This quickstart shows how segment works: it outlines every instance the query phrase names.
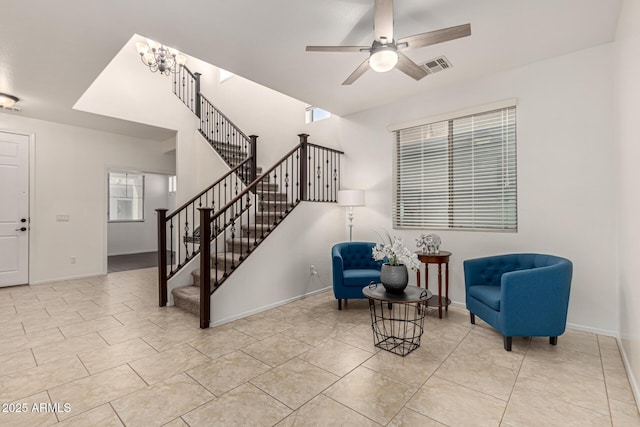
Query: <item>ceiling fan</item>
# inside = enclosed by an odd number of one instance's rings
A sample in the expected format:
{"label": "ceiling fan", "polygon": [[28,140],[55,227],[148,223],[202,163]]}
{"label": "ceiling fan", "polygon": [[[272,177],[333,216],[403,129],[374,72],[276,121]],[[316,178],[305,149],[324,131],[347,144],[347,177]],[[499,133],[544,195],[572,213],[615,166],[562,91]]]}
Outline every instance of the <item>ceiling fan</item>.
{"label": "ceiling fan", "polygon": [[395,40],[393,34],[393,0],[374,0],[374,39],[371,46],[307,46],[305,51],[316,52],[369,52],[369,56],[341,85],[350,85],[360,77],[370,68],[378,72],[386,72],[396,67],[401,71],[418,81],[426,76],[427,72],[408,57],[401,52],[403,51],[428,46],[471,35],[470,23],[405,37]]}

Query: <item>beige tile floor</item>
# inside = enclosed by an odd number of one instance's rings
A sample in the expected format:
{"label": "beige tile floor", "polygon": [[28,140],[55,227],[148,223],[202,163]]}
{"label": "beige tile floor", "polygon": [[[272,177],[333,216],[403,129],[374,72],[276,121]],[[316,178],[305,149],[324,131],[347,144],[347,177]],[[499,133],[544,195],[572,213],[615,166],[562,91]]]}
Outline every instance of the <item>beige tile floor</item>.
{"label": "beige tile floor", "polygon": [[365,300],[350,300],[347,310],[339,311],[330,291],[215,328],[200,330],[197,317],[172,307],[156,308],[155,269],[145,269],[80,280],[0,289],[0,421],[1,426],[65,425],[70,426],[228,426],[233,425],[344,426],[640,426],[640,418],[615,339],[569,329],[554,348],[544,338],[515,338],[512,352],[504,352],[501,337],[485,324],[470,325],[466,310],[453,307],[441,321],[433,310],[428,313],[421,347],[404,358],[374,348],[367,304]]}

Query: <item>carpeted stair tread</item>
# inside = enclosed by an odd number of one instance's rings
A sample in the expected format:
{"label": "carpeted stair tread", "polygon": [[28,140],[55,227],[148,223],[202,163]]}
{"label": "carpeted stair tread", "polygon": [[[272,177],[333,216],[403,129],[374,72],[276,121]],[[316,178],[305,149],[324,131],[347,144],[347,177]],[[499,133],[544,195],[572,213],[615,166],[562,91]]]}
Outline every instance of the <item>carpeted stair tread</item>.
{"label": "carpeted stair tread", "polygon": [[286,201],[288,196],[286,193],[271,191],[264,191],[258,190],[258,194],[259,200],[264,201]]}
{"label": "carpeted stair tread", "polygon": [[249,225],[246,224],[242,226],[243,235],[247,236],[246,235],[247,232],[250,232],[250,236],[252,236],[256,233],[258,233],[258,237],[260,237],[260,233],[266,233],[276,227],[272,224],[266,223],[254,223]]}
{"label": "carpeted stair tread", "polygon": [[264,181],[257,184],[257,191],[261,192],[265,192],[267,191],[269,192],[278,191],[279,187],[279,184],[275,183],[265,182]]}
{"label": "carpeted stair tread", "polygon": [[[217,277],[218,282],[223,279],[225,272],[221,269],[217,269],[213,268],[210,270],[211,278],[211,286],[213,287],[215,286],[216,278]],[[200,279],[200,270],[199,268],[191,272],[193,277],[195,286],[199,287]]]}
{"label": "carpeted stair tread", "polygon": [[219,269],[223,269],[226,261],[227,267],[228,272],[232,265],[238,265],[241,260],[242,255],[237,253],[231,252],[224,252],[216,254],[212,254],[211,259],[212,257],[212,266],[217,260]]}
{"label": "carpeted stair tread", "polygon": [[265,200],[258,203],[261,211],[278,212],[284,212],[289,210],[293,208],[292,203],[286,200],[280,201]]}
{"label": "carpeted stair tread", "polygon": [[249,252],[254,249],[257,244],[260,243],[261,239],[256,239],[255,242],[253,237],[250,238],[248,242],[246,237],[244,238],[231,238],[226,240],[226,251],[245,255]]}
{"label": "carpeted stair tread", "polygon": [[273,225],[278,222],[283,218],[283,214],[279,212],[275,212],[260,212],[256,213],[255,217],[254,222],[258,224],[268,224]]}
{"label": "carpeted stair tread", "polygon": [[200,290],[199,286],[191,285],[176,288],[172,290],[172,294],[174,299],[175,306],[195,314],[199,314]]}

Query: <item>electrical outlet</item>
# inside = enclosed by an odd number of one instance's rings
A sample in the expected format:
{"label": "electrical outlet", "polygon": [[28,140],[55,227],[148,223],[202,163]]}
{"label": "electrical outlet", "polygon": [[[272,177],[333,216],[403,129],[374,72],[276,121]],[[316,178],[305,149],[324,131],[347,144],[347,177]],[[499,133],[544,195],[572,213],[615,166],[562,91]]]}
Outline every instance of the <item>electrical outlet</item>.
{"label": "electrical outlet", "polygon": [[77,260],[78,259],[74,256],[71,256],[70,259],[71,264],[76,264]]}
{"label": "electrical outlet", "polygon": [[319,275],[317,274],[319,273],[315,270],[316,266],[314,265],[310,265],[310,268],[309,273],[311,277]]}

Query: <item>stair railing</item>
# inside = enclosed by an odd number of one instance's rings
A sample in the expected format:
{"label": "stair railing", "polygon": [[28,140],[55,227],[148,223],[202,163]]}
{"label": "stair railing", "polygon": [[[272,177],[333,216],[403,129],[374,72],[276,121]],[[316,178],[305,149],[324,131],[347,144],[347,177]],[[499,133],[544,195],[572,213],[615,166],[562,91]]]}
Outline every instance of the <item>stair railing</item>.
{"label": "stair railing", "polygon": [[[200,132],[220,155],[230,167],[234,167],[248,157],[252,155],[256,161],[258,159],[253,155],[255,152],[255,137],[246,135],[230,120],[203,95],[200,95]],[[252,181],[256,178],[255,172],[256,162],[253,163],[239,173],[246,184]]]}
{"label": "stair railing", "polygon": [[256,177],[257,158],[256,153],[256,136],[247,136],[225,115],[208,100],[200,91],[200,73],[193,73],[183,64],[174,75],[173,90],[176,95],[200,120],[200,132],[209,143],[221,156],[232,169],[249,157],[253,158],[252,162],[237,172],[245,184],[253,181]]}
{"label": "stair railing", "polygon": [[210,208],[215,210],[223,206],[243,192],[244,184],[239,173],[252,162],[252,158],[247,158],[229,171],[211,185],[175,210],[167,216],[168,209],[156,209],[157,214],[158,236],[159,306],[165,306],[167,302],[167,281],[179,271],[200,252],[201,237],[207,235],[200,225],[200,218],[197,210],[201,208]]}
{"label": "stair railing", "polygon": [[[244,190],[216,212],[208,207],[200,208],[200,221],[202,233],[216,234],[216,240],[210,245],[202,245],[200,253],[200,328],[208,328],[210,321],[210,296],[247,257],[301,201],[328,202],[336,202],[340,181],[340,159],[341,151],[308,143],[306,134],[299,134],[300,143],[279,160],[275,165],[247,185]],[[221,249],[225,243],[227,249]]]}
{"label": "stair railing", "polygon": [[165,306],[167,302],[167,282],[172,277],[200,252],[200,236],[205,235],[199,227],[199,216],[195,210],[208,207],[214,210],[224,205],[241,191],[246,184],[253,181],[257,176],[257,135],[247,136],[205,97],[200,92],[200,73],[193,73],[184,65],[179,67],[178,72],[174,74],[173,92],[200,120],[200,133],[218,153],[231,169],[221,178],[170,214],[167,209],[156,209],[158,228],[159,306]]}

